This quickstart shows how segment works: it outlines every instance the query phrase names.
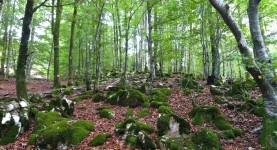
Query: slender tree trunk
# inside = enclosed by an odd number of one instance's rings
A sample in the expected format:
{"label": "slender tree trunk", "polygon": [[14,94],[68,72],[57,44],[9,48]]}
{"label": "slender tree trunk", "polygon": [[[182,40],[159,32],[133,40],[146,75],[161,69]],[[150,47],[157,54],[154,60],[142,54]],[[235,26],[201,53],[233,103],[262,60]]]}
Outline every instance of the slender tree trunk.
{"label": "slender tree trunk", "polygon": [[7,55],[6,57],[7,53],[7,47],[8,43],[7,45],[8,39],[8,28],[6,25],[3,37],[3,49],[2,53],[1,62],[0,74],[4,75],[5,73],[5,65],[6,59]]}
{"label": "slender tree trunk", "polygon": [[34,41],[35,31],[35,27],[36,26],[32,25],[31,34],[31,39],[30,43],[29,52],[28,51],[29,56],[27,60],[26,73],[26,78],[29,79],[31,74],[32,66],[32,60],[34,56],[35,51],[34,50]]}
{"label": "slender tree trunk", "polygon": [[121,37],[122,37],[121,26],[121,21],[118,5],[118,1],[116,1],[116,9],[117,15],[118,31],[118,41],[119,57],[119,68],[121,73],[122,70],[122,66],[123,62],[121,61],[123,61],[122,56],[122,44],[121,40],[122,42]]}
{"label": "slender tree trunk", "polygon": [[72,86],[73,84],[73,51],[74,45],[75,29],[76,19],[77,13],[77,9],[78,5],[77,2],[79,1],[75,0],[73,12],[73,15],[71,25],[71,32],[70,39],[69,54],[68,63],[69,61],[68,66],[68,86]]}
{"label": "slender tree trunk", "polygon": [[254,46],[253,50],[255,55],[256,60],[252,58],[252,54],[245,37],[241,29],[235,21],[231,14],[229,10],[230,6],[222,0],[209,0],[210,2],[220,14],[225,22],[232,32],[235,37],[237,41],[240,52],[244,57],[243,62],[246,66],[246,70],[250,73],[258,85],[262,93],[264,100],[264,104],[266,111],[266,116],[264,117],[263,130],[260,141],[264,149],[277,149],[277,139],[276,135],[277,125],[276,127],[277,119],[277,98],[276,83],[271,77],[273,74],[273,69],[271,69],[271,61],[267,53],[267,52],[260,28],[258,8],[260,0],[249,0],[248,13],[249,22],[250,30],[252,37],[252,42]]}
{"label": "slender tree trunk", "polygon": [[27,0],[27,3],[25,8],[25,12],[23,20],[22,33],[20,44],[18,59],[17,63],[16,82],[16,94],[18,99],[23,99],[28,100],[27,92],[26,79],[26,63],[28,55],[28,46],[30,35],[30,26],[32,21],[34,5],[34,0]]}
{"label": "slender tree trunk", "polygon": [[204,27],[205,29],[204,25],[205,21],[204,15],[205,13],[205,7],[203,3],[201,6],[201,27],[200,31],[201,43],[203,51],[202,50],[203,60],[203,78],[206,79],[209,75],[209,55],[207,51],[207,47],[205,39],[205,34]]}
{"label": "slender tree trunk", "polygon": [[59,66],[60,54],[60,41],[59,43],[60,37],[60,27],[62,11],[62,2],[61,0],[57,0],[56,16],[54,26],[53,34],[54,52],[54,87],[57,88],[61,87],[60,80],[59,70],[60,70]]}
{"label": "slender tree trunk", "polygon": [[153,52],[152,41],[153,43],[152,38],[152,29],[151,16],[152,6],[150,6],[150,2],[147,2],[147,10],[148,26],[148,50],[150,61],[150,82],[152,82],[154,80],[155,76],[155,61]]}

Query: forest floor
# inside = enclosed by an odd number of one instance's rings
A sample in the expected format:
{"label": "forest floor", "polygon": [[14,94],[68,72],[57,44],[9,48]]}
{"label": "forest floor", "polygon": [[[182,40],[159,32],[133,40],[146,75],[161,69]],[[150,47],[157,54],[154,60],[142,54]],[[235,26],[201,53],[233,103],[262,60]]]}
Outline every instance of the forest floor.
{"label": "forest floor", "polygon": [[[190,118],[188,114],[192,109],[192,101],[195,101],[199,105],[205,105],[207,104],[217,106],[227,118],[233,126],[233,127],[242,129],[245,133],[244,135],[231,139],[221,139],[220,141],[224,150],[257,150],[262,149],[258,143],[258,137],[261,133],[261,130],[255,130],[260,128],[262,123],[262,118],[245,111],[240,111],[236,109],[232,110],[228,109],[226,104],[216,104],[213,97],[210,93],[209,86],[205,85],[205,82],[199,81],[205,88],[203,93],[194,93],[188,96],[183,93],[180,86],[176,83],[173,82],[175,78],[170,78],[166,81],[158,81],[161,82],[166,82],[173,85],[172,93],[169,97],[168,102],[170,103],[169,107],[175,111],[175,112],[189,121],[192,126],[192,131],[194,132],[201,128],[206,127],[213,129],[216,133],[220,133],[223,131],[218,130],[213,124],[207,123],[199,125],[192,125],[192,118]],[[73,119],[80,119],[89,120],[95,124],[95,131],[91,132],[88,137],[83,140],[79,145],[68,147],[72,150],[79,149],[85,150],[102,149],[104,150],[109,149],[118,149],[123,150],[133,149],[130,147],[125,145],[123,139],[115,134],[115,130],[114,123],[124,121],[126,112],[130,108],[111,105],[103,102],[95,103],[90,99],[85,99],[75,104]],[[43,79],[32,79],[28,81],[28,89],[30,93],[48,93],[52,91],[53,82]],[[33,128],[31,124],[31,128],[26,132],[20,135],[17,140],[13,143],[0,147],[0,150],[16,150],[35,149],[34,147],[28,145],[28,137],[31,133]],[[7,97],[15,97],[15,78],[10,78],[0,81],[0,98]],[[148,123],[152,125],[156,128],[156,124],[158,119],[159,113],[157,109],[149,107],[151,112],[148,116],[141,118],[136,117],[136,114],[144,108],[138,107],[133,109],[135,110],[134,118],[140,121]],[[107,132],[112,133],[112,137],[107,140],[104,145],[96,147],[89,146],[89,143],[95,135],[96,135],[100,132]],[[102,106],[107,106],[113,109],[115,116],[113,119],[109,120],[105,118],[100,118],[99,114],[97,113],[96,108]],[[84,89],[80,88],[75,91],[73,95],[69,95],[68,98],[73,98],[80,94]],[[261,94],[257,91],[252,91],[252,98],[256,98]],[[150,135],[153,139],[157,139],[157,131]]]}

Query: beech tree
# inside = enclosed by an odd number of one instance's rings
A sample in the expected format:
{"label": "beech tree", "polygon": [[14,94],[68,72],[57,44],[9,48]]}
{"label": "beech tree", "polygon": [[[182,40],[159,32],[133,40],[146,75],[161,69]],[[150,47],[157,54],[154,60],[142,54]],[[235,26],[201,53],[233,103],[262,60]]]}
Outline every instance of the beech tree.
{"label": "beech tree", "polygon": [[263,37],[260,26],[259,15],[259,5],[262,0],[249,0],[247,13],[248,12],[250,31],[252,38],[254,58],[251,50],[241,29],[238,24],[234,19],[230,11],[230,7],[227,3],[222,0],[209,0],[212,5],[219,13],[222,17],[227,26],[228,26],[235,37],[244,63],[246,67],[246,69],[252,76],[258,85],[262,93],[264,101],[264,105],[266,110],[266,116],[264,117],[263,130],[262,134],[260,139],[261,145],[267,149],[277,149],[277,139],[276,135],[277,127],[277,96],[276,81],[274,78],[274,69],[272,69],[272,62],[268,54],[266,46]]}

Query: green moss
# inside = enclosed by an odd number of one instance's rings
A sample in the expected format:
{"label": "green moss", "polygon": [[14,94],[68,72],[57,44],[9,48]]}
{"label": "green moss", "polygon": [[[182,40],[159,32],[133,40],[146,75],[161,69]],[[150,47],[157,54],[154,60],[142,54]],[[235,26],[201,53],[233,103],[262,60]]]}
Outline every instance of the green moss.
{"label": "green moss", "polygon": [[114,114],[115,115],[113,111],[110,109],[104,109],[100,111],[100,117],[110,119],[114,118]]}
{"label": "green moss", "polygon": [[154,128],[151,124],[140,122],[140,121],[136,121],[136,123],[140,128],[142,130],[148,133],[152,133],[156,130]]}
{"label": "green moss", "polygon": [[[129,131],[130,131],[136,134],[140,131],[142,130],[148,133],[153,133],[155,129],[154,128],[152,125],[145,123],[132,119],[128,119],[126,120],[122,123],[116,123],[115,128],[116,128],[116,132],[119,134],[123,133],[127,130],[126,129]],[[129,126],[128,129],[127,128],[127,126]]]}
{"label": "green moss", "polygon": [[73,128],[72,131],[73,131],[71,137],[70,142],[72,145],[76,145],[80,143],[89,133],[89,131],[83,128],[79,127],[75,128]]}
{"label": "green moss", "polygon": [[203,86],[196,81],[195,80],[194,78],[190,77],[186,77],[182,80],[181,84],[182,88],[197,89],[203,90],[205,88]]}
{"label": "green moss", "polygon": [[160,106],[168,106],[169,104],[165,102],[163,102],[151,101],[150,104],[150,106],[158,109]]}
{"label": "green moss", "polygon": [[234,138],[235,136],[234,132],[232,131],[234,130],[229,130],[231,129],[224,131],[221,136],[224,140],[225,139]]}
{"label": "green moss", "polygon": [[107,100],[110,104],[115,105],[125,106],[134,107],[141,106],[143,103],[148,101],[148,97],[139,91],[137,90],[130,89],[126,90],[120,90],[117,92],[113,94],[109,95]]}
{"label": "green moss", "polygon": [[220,150],[222,149],[220,143],[219,138],[218,138],[216,133],[215,133],[211,130],[207,128],[203,128],[201,129],[192,135],[192,142],[194,143],[195,149],[200,150]]}
{"label": "green moss", "polygon": [[111,134],[109,133],[100,133],[98,134],[94,137],[90,143],[92,147],[93,146],[94,147],[102,145],[106,142],[107,138],[110,138],[111,136]]}
{"label": "green moss", "polygon": [[87,99],[91,97],[90,95],[81,95],[81,96],[73,98],[72,101],[75,102],[79,102],[83,100],[83,99]]}
{"label": "green moss", "polygon": [[42,101],[41,95],[37,94],[33,94],[29,95],[29,101],[33,103],[38,103]]}
{"label": "green moss", "polygon": [[95,102],[106,101],[107,98],[106,97],[103,93],[98,93],[94,96],[93,101]]}
{"label": "green moss", "polygon": [[206,105],[207,106],[200,106],[194,107],[192,111],[188,114],[192,117],[193,117],[192,124],[198,125],[204,122],[213,122],[218,129],[220,130],[224,130],[231,129],[232,127],[232,126],[229,122],[223,115],[220,111],[218,107]]}
{"label": "green moss", "polygon": [[244,134],[244,131],[242,129],[238,128],[233,128],[232,131],[233,131],[235,136],[240,136]]}
{"label": "green moss", "polygon": [[36,116],[36,121],[35,126],[33,132],[35,132],[39,130],[43,129],[55,123],[56,122],[63,120],[65,118],[62,118],[60,113],[58,112],[38,112]]}
{"label": "green moss", "polygon": [[1,135],[0,136],[3,136],[0,139],[0,145],[4,145],[14,142],[19,132],[19,126],[15,125],[14,122],[9,122],[11,123],[7,124],[4,125],[9,127],[6,127],[2,129],[1,129],[2,127],[0,126]]}
{"label": "green moss", "polygon": [[126,113],[126,117],[129,118],[133,118],[134,114],[134,110],[133,109],[129,109]]}
{"label": "green moss", "polygon": [[129,145],[134,148],[137,147],[137,136],[133,135],[128,135],[125,140],[125,142],[128,146]]}
{"label": "green moss", "polygon": [[232,126],[226,118],[222,116],[218,116],[214,118],[213,122],[218,129],[221,130],[225,130],[232,129]]}
{"label": "green moss", "polygon": [[78,128],[76,127],[83,128],[89,131],[93,131],[95,128],[95,127],[90,121],[86,120],[79,120],[75,122],[72,124],[72,126]]}
{"label": "green moss", "polygon": [[31,107],[33,108],[30,108],[29,114],[30,118],[34,119],[36,115],[39,111],[37,108]]}
{"label": "green moss", "polygon": [[264,107],[263,106],[259,106],[261,107],[257,107],[255,108],[250,112],[257,116],[262,117],[264,116],[266,112],[265,111]]}
{"label": "green moss", "polygon": [[105,109],[112,109],[109,107],[104,106],[102,107],[97,107],[96,109],[97,111],[101,111]]}
{"label": "green moss", "polygon": [[28,139],[28,144],[31,145],[35,145],[36,138],[36,134],[31,134]]}
{"label": "green moss", "polygon": [[150,113],[150,111],[148,109],[144,109],[140,111],[137,115],[140,119],[141,118],[148,116]]}
{"label": "green moss", "polygon": [[267,115],[265,115],[263,119],[263,128],[261,136],[259,138],[259,143],[261,144],[262,148],[262,149],[269,150],[273,150],[277,149],[277,125],[276,127],[277,121],[277,117],[271,117]]}
{"label": "green moss", "polygon": [[137,137],[138,141],[137,139],[138,146],[136,146],[140,149],[147,149],[154,150],[156,149],[156,145],[155,144],[148,134],[146,132],[142,131],[140,131],[137,136],[138,138]]}
{"label": "green moss", "polygon": [[147,108],[150,107],[150,103],[148,102],[144,102],[142,105],[143,108]]}
{"label": "green moss", "polygon": [[161,113],[170,114],[174,113],[174,111],[168,107],[166,106],[160,106],[158,109],[159,112]]}

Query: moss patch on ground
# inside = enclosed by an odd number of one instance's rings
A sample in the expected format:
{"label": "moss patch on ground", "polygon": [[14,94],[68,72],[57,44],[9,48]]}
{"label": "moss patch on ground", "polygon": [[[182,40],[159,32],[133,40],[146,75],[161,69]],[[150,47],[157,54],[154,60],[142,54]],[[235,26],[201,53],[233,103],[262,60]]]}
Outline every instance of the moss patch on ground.
{"label": "moss patch on ground", "polygon": [[197,125],[198,125],[204,122],[210,122],[214,123],[216,127],[220,130],[225,130],[232,129],[232,125],[230,123],[224,116],[220,111],[218,107],[207,105],[205,106],[198,106],[194,107],[190,113],[189,114],[192,118],[193,116],[192,124]]}
{"label": "moss patch on ground", "polygon": [[109,133],[100,133],[98,134],[94,137],[90,143],[90,145],[94,147],[102,145],[106,142],[107,138],[109,138],[113,135]]}
{"label": "moss patch on ground", "polygon": [[201,129],[192,135],[191,140],[193,143],[196,150],[221,150],[222,148],[220,144],[219,138],[218,138],[216,133],[214,133],[211,129],[205,128],[203,128]]}

